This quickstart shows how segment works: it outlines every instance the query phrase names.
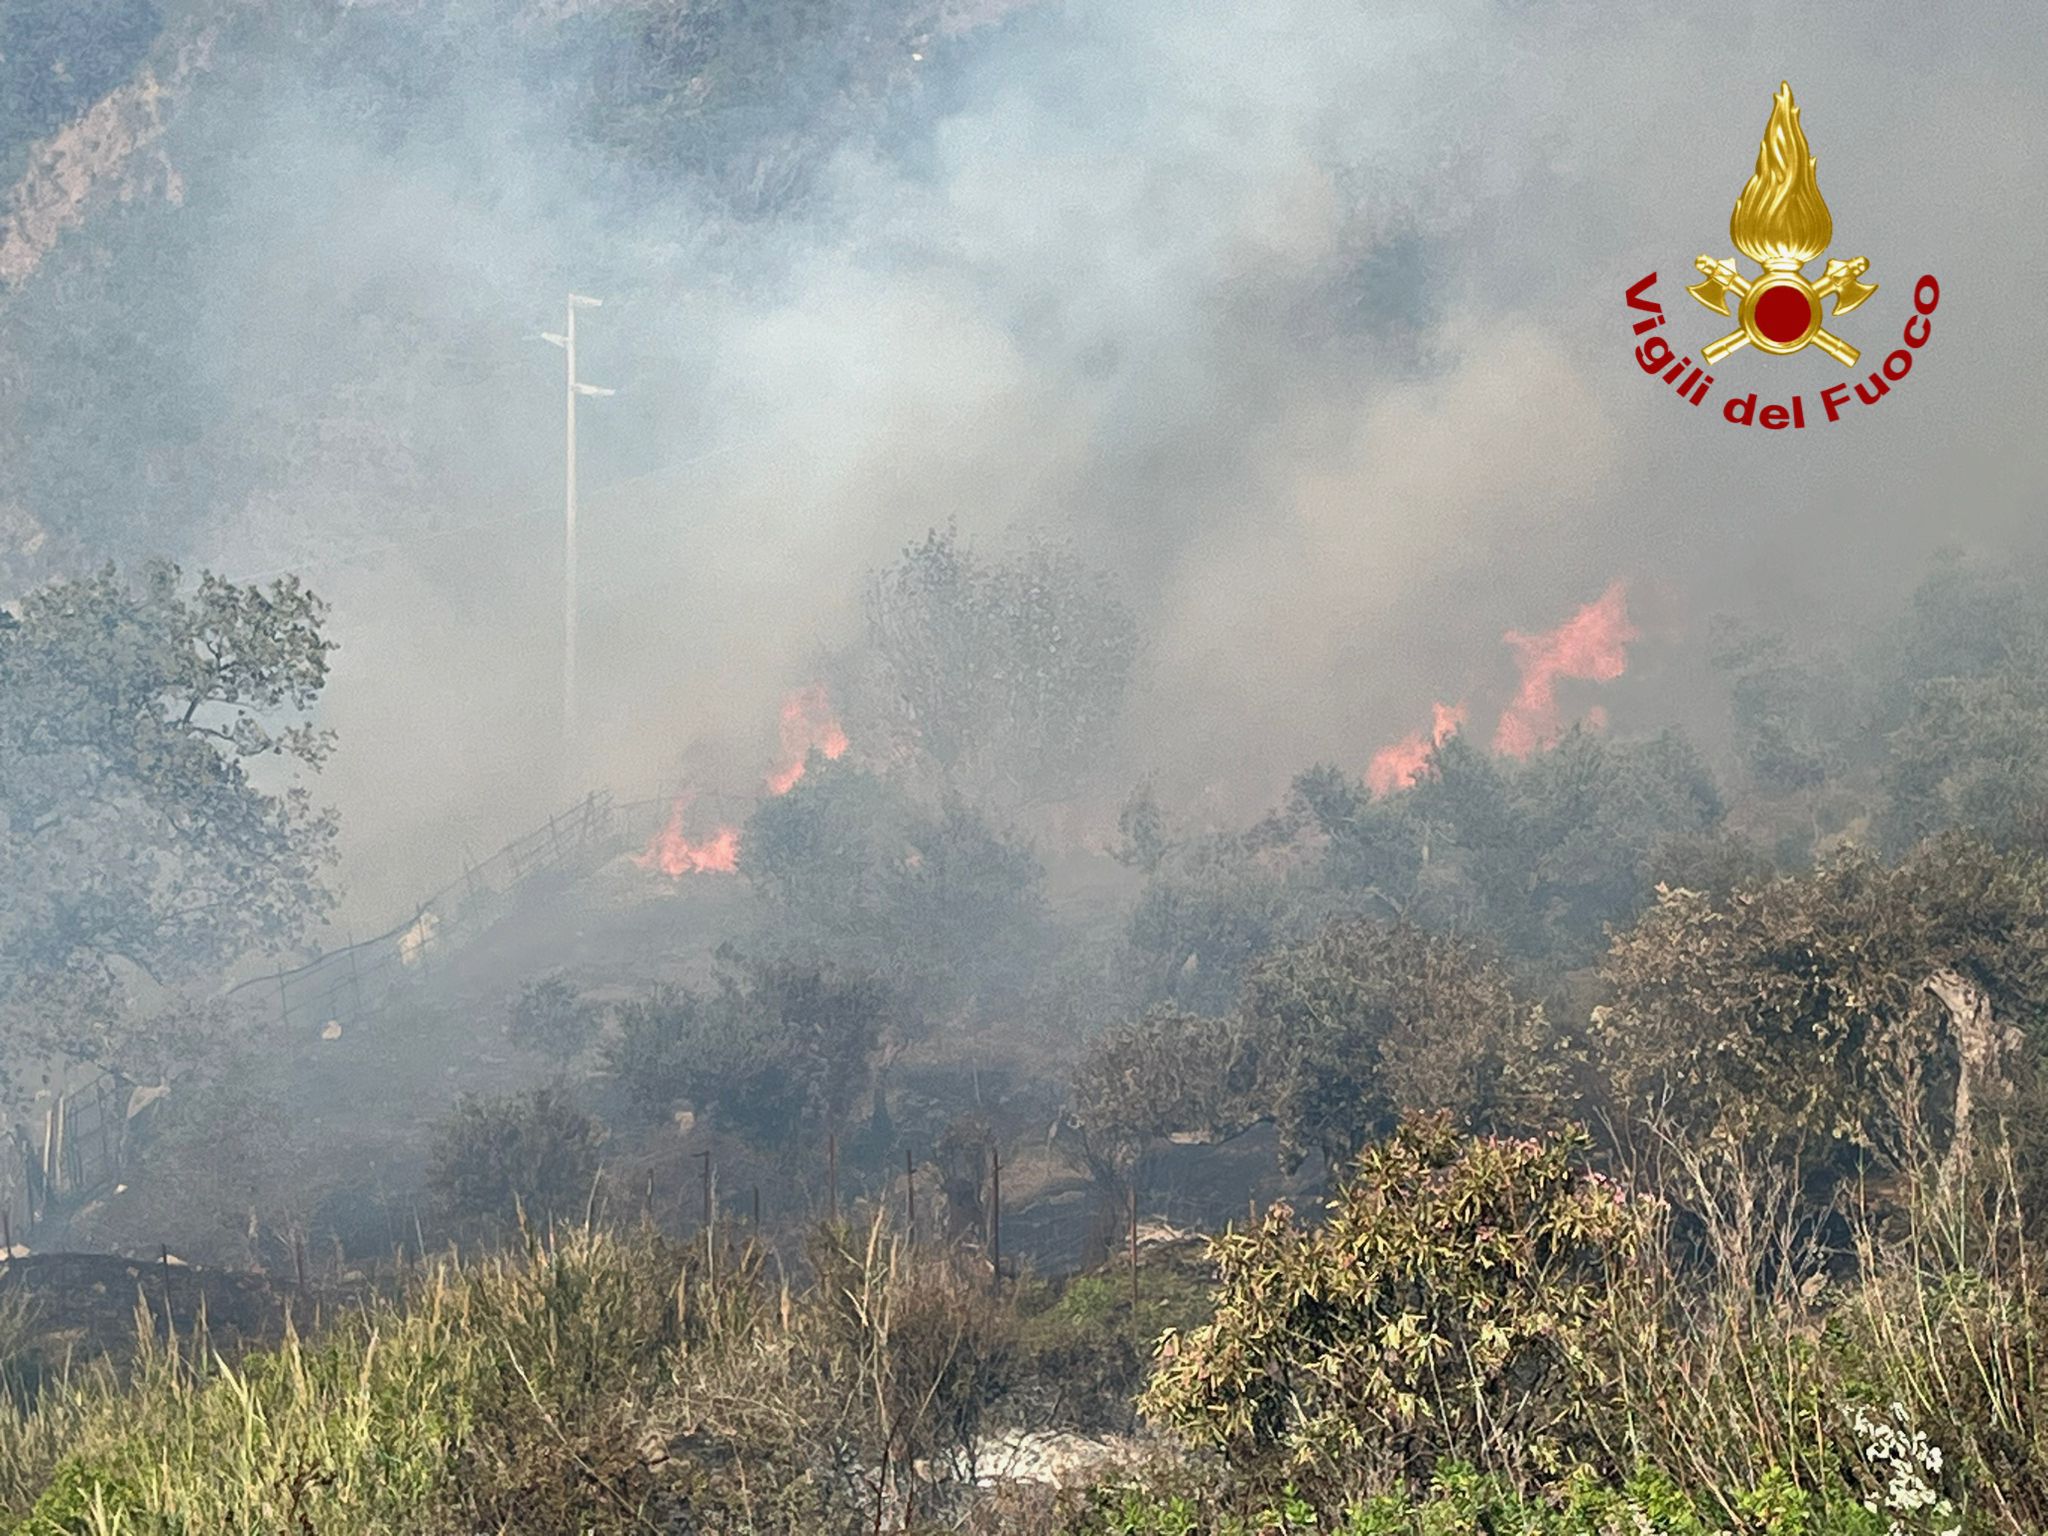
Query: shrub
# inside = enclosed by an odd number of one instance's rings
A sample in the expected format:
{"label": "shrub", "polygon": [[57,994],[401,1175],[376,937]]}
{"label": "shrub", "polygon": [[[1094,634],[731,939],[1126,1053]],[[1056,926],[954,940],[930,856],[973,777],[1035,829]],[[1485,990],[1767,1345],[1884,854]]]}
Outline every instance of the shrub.
{"label": "shrub", "polygon": [[[1883,1174],[1916,1168],[1950,1144],[1960,1048],[1950,1010],[1930,983],[1950,974],[1981,990],[1998,1020],[2025,1023],[2048,1012],[2048,864],[1953,834],[1923,845],[1895,867],[1861,851],[1845,852],[1810,873],[1753,881],[1721,897],[1668,888],[1634,926],[1615,935],[1602,969],[1610,1000],[1593,1014],[1592,1036],[1620,1121],[1660,1107],[1690,1139],[1716,1138],[1812,1171],[1816,1195],[1863,1170]],[[2038,1062],[2040,1046],[2029,1039],[2021,1060]]]}
{"label": "shrub", "polygon": [[1323,1225],[1304,1228],[1285,1204],[1276,1204],[1256,1227],[1217,1238],[1210,1248],[1219,1273],[1213,1321],[1162,1341],[1160,1369],[1141,1401],[1147,1415],[1271,1483],[1290,1477],[1315,1486],[1363,1492],[1390,1482],[1421,1483],[1445,1459],[1460,1458],[1507,1473],[1553,1477],[1591,1436],[1601,1387],[1587,1347],[1605,1311],[1616,1271],[1633,1257],[1644,1227],[1642,1204],[1579,1165],[1589,1140],[1579,1131],[1546,1142],[1461,1138],[1441,1117],[1405,1121],[1390,1140],[1366,1151],[1331,1202]]}
{"label": "shrub", "polygon": [[535,1219],[582,1215],[593,1198],[602,1128],[596,1120],[573,1104],[561,1089],[547,1085],[515,1096],[493,1098],[465,1095],[438,1129],[430,1161],[429,1184],[447,1215],[459,1222],[505,1222],[522,1212]]}
{"label": "shrub", "polygon": [[514,999],[507,1023],[507,1035],[514,1044],[566,1064],[582,1053],[592,1040],[598,1016],[597,1010],[583,1000],[572,984],[559,975],[526,982]]}
{"label": "shrub", "polygon": [[802,960],[759,961],[743,965],[729,953],[715,988],[702,992],[668,987],[619,1008],[615,1035],[608,1043],[608,1066],[636,1103],[657,1113],[686,1100],[699,1114],[761,1146],[783,1149],[813,1144],[827,1131],[841,1127],[868,1089],[894,996],[873,975]]}

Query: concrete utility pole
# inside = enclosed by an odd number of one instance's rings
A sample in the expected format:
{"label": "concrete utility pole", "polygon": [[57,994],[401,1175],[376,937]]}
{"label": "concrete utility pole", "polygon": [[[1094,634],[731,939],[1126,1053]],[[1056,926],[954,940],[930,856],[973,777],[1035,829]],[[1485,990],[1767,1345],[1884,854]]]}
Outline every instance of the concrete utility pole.
{"label": "concrete utility pole", "polygon": [[579,395],[610,396],[616,391],[581,382],[576,375],[576,315],[578,308],[601,306],[602,300],[571,293],[567,296],[565,333],[543,333],[543,338],[565,351],[565,493],[562,722],[565,778],[571,778],[577,735],[577,542],[577,452],[576,439],[577,399]]}

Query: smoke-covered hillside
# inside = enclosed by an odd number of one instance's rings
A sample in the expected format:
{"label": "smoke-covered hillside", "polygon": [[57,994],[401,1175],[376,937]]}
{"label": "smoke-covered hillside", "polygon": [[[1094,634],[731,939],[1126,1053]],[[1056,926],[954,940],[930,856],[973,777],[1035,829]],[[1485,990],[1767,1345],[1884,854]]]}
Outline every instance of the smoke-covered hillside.
{"label": "smoke-covered hillside", "polygon": [[[2048,595],[2034,285],[2048,43],[2020,5],[1658,8],[1588,0],[1273,0],[0,0],[0,1527],[30,1536],[229,1530],[1300,1536],[2034,1536],[2048,1525],[2043,1223],[2048,1157]],[[1799,293],[1814,345],[1764,357]]]}
{"label": "smoke-covered hillside", "polygon": [[[572,288],[607,300],[583,319],[583,372],[621,393],[582,410],[589,729],[575,779],[637,788],[665,779],[692,744],[770,750],[776,702],[858,634],[859,576],[932,525],[1058,532],[1120,580],[1150,642],[1118,766],[1248,811],[1313,756],[1353,762],[1429,723],[1431,704],[1516,687],[1502,632],[1539,633],[1625,579],[1654,669],[1613,701],[1636,724],[1705,723],[1706,622],[1719,607],[1756,601],[1805,630],[1862,617],[1946,539],[2023,555],[2040,460],[2018,404],[2034,324],[2023,305],[2027,209],[2009,203],[2036,130],[2037,38],[2001,6],[1960,27],[1896,6],[1751,68],[1771,15],[1688,20],[1578,5],[1357,8],[1309,0],[1251,18],[1177,8],[597,3],[58,5],[8,7],[0,514],[13,586],[110,555],[168,554],[244,577],[294,569],[338,603],[335,767],[367,922],[557,798],[558,355],[540,342]],[[1719,230],[1754,143],[1765,83],[1798,80],[1839,230],[1898,291],[1935,270],[1951,295],[1912,397],[1798,448],[1676,420],[1617,362],[1619,289],[1653,267],[1675,275]]]}

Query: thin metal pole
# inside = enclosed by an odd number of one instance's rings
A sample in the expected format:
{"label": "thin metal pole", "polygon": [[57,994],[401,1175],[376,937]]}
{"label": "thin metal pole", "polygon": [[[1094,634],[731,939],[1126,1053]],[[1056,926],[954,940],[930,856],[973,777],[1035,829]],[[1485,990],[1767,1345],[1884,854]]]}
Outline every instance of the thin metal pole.
{"label": "thin metal pole", "polygon": [[564,525],[563,722],[565,761],[574,748],[577,718],[576,680],[577,602],[577,427],[576,303],[573,295],[567,300],[564,338],[565,366],[565,521]]}

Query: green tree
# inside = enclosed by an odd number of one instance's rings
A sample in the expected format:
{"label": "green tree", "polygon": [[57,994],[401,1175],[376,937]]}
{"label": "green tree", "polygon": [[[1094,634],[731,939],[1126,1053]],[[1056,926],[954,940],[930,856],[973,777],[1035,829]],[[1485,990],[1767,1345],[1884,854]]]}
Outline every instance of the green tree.
{"label": "green tree", "polygon": [[1322,876],[1336,905],[1406,917],[1433,929],[1482,932],[1512,958],[1556,968],[1585,964],[1598,954],[1607,924],[1631,917],[1650,896],[1661,852],[1674,841],[1697,838],[1719,826],[1725,806],[1710,773],[1690,743],[1670,732],[1639,742],[1614,742],[1595,732],[1575,729],[1553,748],[1520,762],[1493,756],[1456,735],[1438,746],[1415,786],[1379,800],[1337,769],[1318,767],[1296,777],[1290,800],[1290,819],[1317,839]]}
{"label": "green tree", "polygon": [[1258,1056],[1249,1037],[1236,1017],[1200,1017],[1167,1004],[1105,1030],[1088,1043],[1070,1089],[1067,1115],[1080,1136],[1081,1159],[1104,1190],[1119,1189],[1150,1144],[1176,1134],[1208,1141],[1224,1141],[1266,1118],[1256,1106]]}
{"label": "green tree", "polygon": [[881,726],[934,764],[950,783],[1009,804],[1035,804],[1068,799],[1103,767],[1120,714],[1138,644],[1135,620],[1104,579],[1063,546],[1037,542],[1004,559],[984,560],[951,530],[930,532],[869,582],[866,600],[868,642],[882,667]]}
{"label": "green tree", "polygon": [[1937,678],[1917,687],[1902,724],[1891,734],[1882,779],[1881,829],[1886,845],[1897,851],[1946,828],[1966,827],[1998,845],[2048,852],[2048,647],[2029,646],[1982,676]]}
{"label": "green tree", "polygon": [[789,793],[765,801],[747,822],[740,843],[740,869],[770,901],[775,947],[886,976],[902,998],[935,1010],[1015,999],[1032,980],[1047,931],[1042,868],[1028,843],[1002,831],[954,795],[930,809],[888,780],[852,762],[818,762]]}
{"label": "green tree", "polygon": [[1755,631],[1724,622],[1715,627],[1713,663],[1726,680],[1736,743],[1756,787],[1768,795],[1787,795],[1816,788],[1840,770],[1862,720],[1857,698],[1845,669],[1828,661],[1817,661],[1806,647],[1795,648],[1785,636],[1771,631]]}
{"label": "green tree", "polygon": [[1724,815],[1724,804],[1708,769],[1688,742],[1671,732],[1641,742],[1615,742],[1591,731],[1575,730],[1554,747],[1519,763],[1489,758],[1458,737],[1437,749],[1434,770],[1409,791],[1413,814],[1429,838],[1428,868],[1419,876],[1411,914],[1429,926],[1483,930],[1513,957],[1570,967],[1590,960],[1600,951],[1607,925],[1633,915],[1651,896],[1657,852],[1671,839],[1712,829]]}
{"label": "green tree", "polygon": [[326,679],[329,644],[320,633],[325,606],[290,577],[259,589],[206,574],[188,591],[175,567],[158,562],[127,581],[111,570],[30,591],[14,616],[0,615],[0,1008],[22,1048],[149,1074],[163,1069],[144,1019],[130,999],[211,973],[245,955],[290,944],[331,900],[323,876],[333,854],[334,817],[314,808],[298,773],[320,767],[330,740],[307,721]]}
{"label": "green tree", "polygon": [[1283,1158],[1291,1168],[1315,1150],[1333,1167],[1348,1163],[1366,1143],[1388,1133],[1406,1112],[1447,1110],[1462,1127],[1523,1130],[1552,1118],[1563,1088],[1550,1080],[1555,1052],[1540,1015],[1519,1003],[1499,962],[1474,946],[1406,923],[1348,920],[1331,923],[1309,940],[1279,949],[1260,962],[1247,978],[1241,1009],[1244,1028],[1257,1058],[1254,1103],[1279,1131]]}
{"label": "green tree", "polygon": [[1500,961],[1468,943],[1402,922],[1339,918],[1308,938],[1276,948],[1250,968],[1238,1008],[1226,1017],[1201,1016],[1163,1005],[1092,1040],[1075,1076],[1068,1107],[1092,1173],[1108,1182],[1121,1177],[1152,1142],[1171,1136],[1221,1142],[1261,1122],[1274,1125],[1289,1170],[1314,1151],[1339,1168],[1410,1112],[1445,1110],[1461,1128],[1526,1130],[1556,1122],[1570,1091],[1542,1013],[1518,1001]]}
{"label": "green tree", "polygon": [[427,1182],[447,1216],[459,1222],[508,1223],[522,1213],[541,1224],[554,1217],[581,1217],[594,1198],[603,1128],[558,1088],[545,1085],[515,1096],[492,1098],[466,1094],[436,1129]]}
{"label": "green tree", "polygon": [[1809,873],[1754,880],[1722,895],[1668,888],[1631,928],[1617,934],[1601,970],[1611,997],[1593,1015],[1593,1044],[1621,1118],[1664,1117],[1689,1135],[1733,1140],[1824,1177],[1839,1178],[1874,1159],[1878,1171],[1909,1168],[1939,1149],[1948,1137],[1959,1051],[1951,1010],[1931,984],[1950,974],[1983,991],[1995,1017],[2035,1031],[2026,1053],[2039,1055],[2038,1021],[2048,1007],[2048,865],[2027,856],[2001,855],[1980,840],[1955,833],[1923,845],[1895,866],[1859,849],[1844,852]]}
{"label": "green tree", "polygon": [[599,1010],[584,999],[565,977],[555,975],[524,983],[513,1001],[507,1022],[507,1034],[513,1043],[566,1064],[581,1054],[590,1042],[598,1022]]}
{"label": "green tree", "polygon": [[1138,976],[1137,994],[1145,1003],[1162,1002],[1203,1013],[1222,1013],[1234,1005],[1249,966],[1276,945],[1305,933],[1332,908],[1327,891],[1304,875],[1298,852],[1286,844],[1288,828],[1269,822],[1245,834],[1202,837],[1175,850],[1155,868],[1126,921],[1126,939]]}

